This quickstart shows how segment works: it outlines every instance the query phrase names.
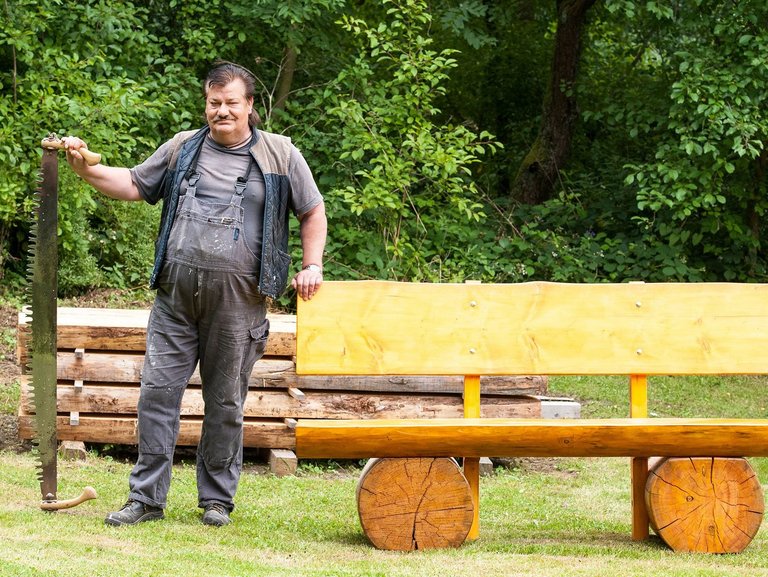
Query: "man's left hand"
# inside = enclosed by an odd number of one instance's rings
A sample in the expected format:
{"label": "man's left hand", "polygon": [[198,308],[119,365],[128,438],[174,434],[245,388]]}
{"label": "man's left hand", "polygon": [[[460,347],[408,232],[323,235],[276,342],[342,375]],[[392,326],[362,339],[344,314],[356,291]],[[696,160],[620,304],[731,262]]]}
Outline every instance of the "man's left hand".
{"label": "man's left hand", "polygon": [[292,286],[297,292],[299,297],[306,301],[311,299],[319,289],[323,282],[323,277],[322,272],[305,269],[298,272],[294,277],[292,281]]}

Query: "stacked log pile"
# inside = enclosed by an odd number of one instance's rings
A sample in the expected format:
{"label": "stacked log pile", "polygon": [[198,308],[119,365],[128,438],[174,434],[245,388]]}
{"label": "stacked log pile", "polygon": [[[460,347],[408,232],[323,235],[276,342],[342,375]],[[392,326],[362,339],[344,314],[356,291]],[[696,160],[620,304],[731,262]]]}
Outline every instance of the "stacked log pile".
{"label": "stacked log pile", "polygon": [[[297,376],[295,372],[295,316],[270,314],[270,336],[265,357],[256,364],[252,373],[245,415],[244,444],[248,448],[291,449],[295,447],[294,420],[301,418],[430,418],[463,416],[462,378],[434,376],[393,377],[371,376]],[[57,355],[58,439],[133,446],[136,442],[136,414],[148,316],[148,310],[58,308]],[[546,393],[546,378],[533,376],[496,376],[481,379],[483,417],[540,417],[542,404],[539,396]],[[178,445],[195,447],[199,438],[202,421],[203,405],[200,379],[197,373],[192,377],[183,398]],[[33,438],[32,419],[33,409],[29,394],[29,375],[24,374],[19,415],[20,436],[25,440]],[[27,343],[30,334],[29,317],[22,311],[18,326],[18,357],[25,374],[27,361]]]}

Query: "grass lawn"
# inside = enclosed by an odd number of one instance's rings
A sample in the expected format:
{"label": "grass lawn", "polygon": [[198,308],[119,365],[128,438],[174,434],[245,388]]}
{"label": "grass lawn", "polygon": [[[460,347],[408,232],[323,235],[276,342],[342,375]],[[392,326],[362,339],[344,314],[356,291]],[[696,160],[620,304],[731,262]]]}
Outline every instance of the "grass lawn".
{"label": "grass lawn", "polygon": [[[296,477],[278,478],[249,468],[242,479],[232,525],[218,529],[202,526],[196,503],[194,465],[182,462],[175,469],[166,520],[123,529],[104,526],[104,514],[121,506],[125,497],[130,464],[92,453],[85,462],[59,462],[59,498],[73,498],[89,483],[100,492],[100,498],[67,511],[46,514],[38,508],[39,490],[31,454],[0,453],[0,573],[1,577],[192,576],[450,576],[454,575],[607,576],[768,576],[768,534],[764,526],[744,553],[736,555],[693,555],[673,553],[657,539],[640,543],[630,541],[629,469],[627,458],[523,460],[518,468],[498,468],[494,475],[481,479],[481,539],[453,550],[402,553],[377,551],[365,541],[356,515],[355,492],[359,464],[303,463]],[[752,377],[722,378],[650,379],[650,410],[659,416],[767,417],[768,381]],[[584,418],[627,415],[626,378],[583,379],[566,377],[550,380],[550,394],[572,396],[582,401]],[[768,478],[768,459],[751,459],[764,486]]]}
{"label": "grass lawn", "polygon": [[[34,478],[34,460],[27,454],[1,453],[0,458],[0,562],[3,577],[52,576],[180,576],[184,575],[253,576],[347,575],[351,576],[446,575],[616,576],[637,575],[719,576],[768,575],[768,534],[762,531],[743,554],[722,556],[675,554],[657,540],[638,544],[629,539],[629,483],[627,459],[552,459],[545,471],[519,469],[501,470],[481,482],[481,538],[454,550],[401,553],[376,551],[366,541],[358,525],[354,498],[356,479],[347,468],[342,473],[313,466],[301,468],[299,476],[279,479],[269,474],[244,474],[232,525],[218,529],[202,526],[196,506],[194,468],[188,464],[177,466],[166,520],[128,528],[111,528],[102,524],[105,513],[122,505],[130,465],[91,455],[85,463],[60,462],[60,496],[74,497],[88,483],[99,489],[101,498],[64,512],[46,513],[38,509],[39,490]],[[761,462],[761,476],[765,478],[768,468]]]}

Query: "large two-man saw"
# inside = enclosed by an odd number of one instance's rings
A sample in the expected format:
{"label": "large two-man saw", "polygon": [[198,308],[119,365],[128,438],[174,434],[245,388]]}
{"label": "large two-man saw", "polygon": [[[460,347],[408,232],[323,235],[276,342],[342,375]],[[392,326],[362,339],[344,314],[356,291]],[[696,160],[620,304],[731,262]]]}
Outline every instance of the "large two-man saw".
{"label": "large two-man saw", "polygon": [[[65,147],[53,133],[41,142],[43,151],[40,189],[36,193],[36,220],[32,226],[30,242],[29,291],[32,318],[29,351],[31,374],[30,393],[34,411],[35,435],[34,443],[39,459],[38,477],[42,496],[41,508],[50,511],[69,508],[96,497],[94,488],[86,487],[80,496],[74,499],[58,501],[57,497],[58,483],[57,460],[57,315],[58,255],[57,240],[58,218],[58,161],[57,150]],[[101,156],[91,153],[85,158],[89,165],[98,164]]]}

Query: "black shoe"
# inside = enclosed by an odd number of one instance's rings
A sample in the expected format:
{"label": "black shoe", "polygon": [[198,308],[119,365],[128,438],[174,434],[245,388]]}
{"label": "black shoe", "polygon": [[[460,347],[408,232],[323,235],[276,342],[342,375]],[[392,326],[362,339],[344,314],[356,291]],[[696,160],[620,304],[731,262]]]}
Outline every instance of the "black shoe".
{"label": "black shoe", "polygon": [[229,516],[229,510],[221,504],[217,503],[206,505],[202,519],[202,524],[213,526],[223,526],[232,522]]}
{"label": "black shoe", "polygon": [[162,508],[151,506],[135,500],[128,500],[120,511],[109,513],[105,519],[105,523],[112,526],[133,525],[147,521],[163,519],[164,513]]}

